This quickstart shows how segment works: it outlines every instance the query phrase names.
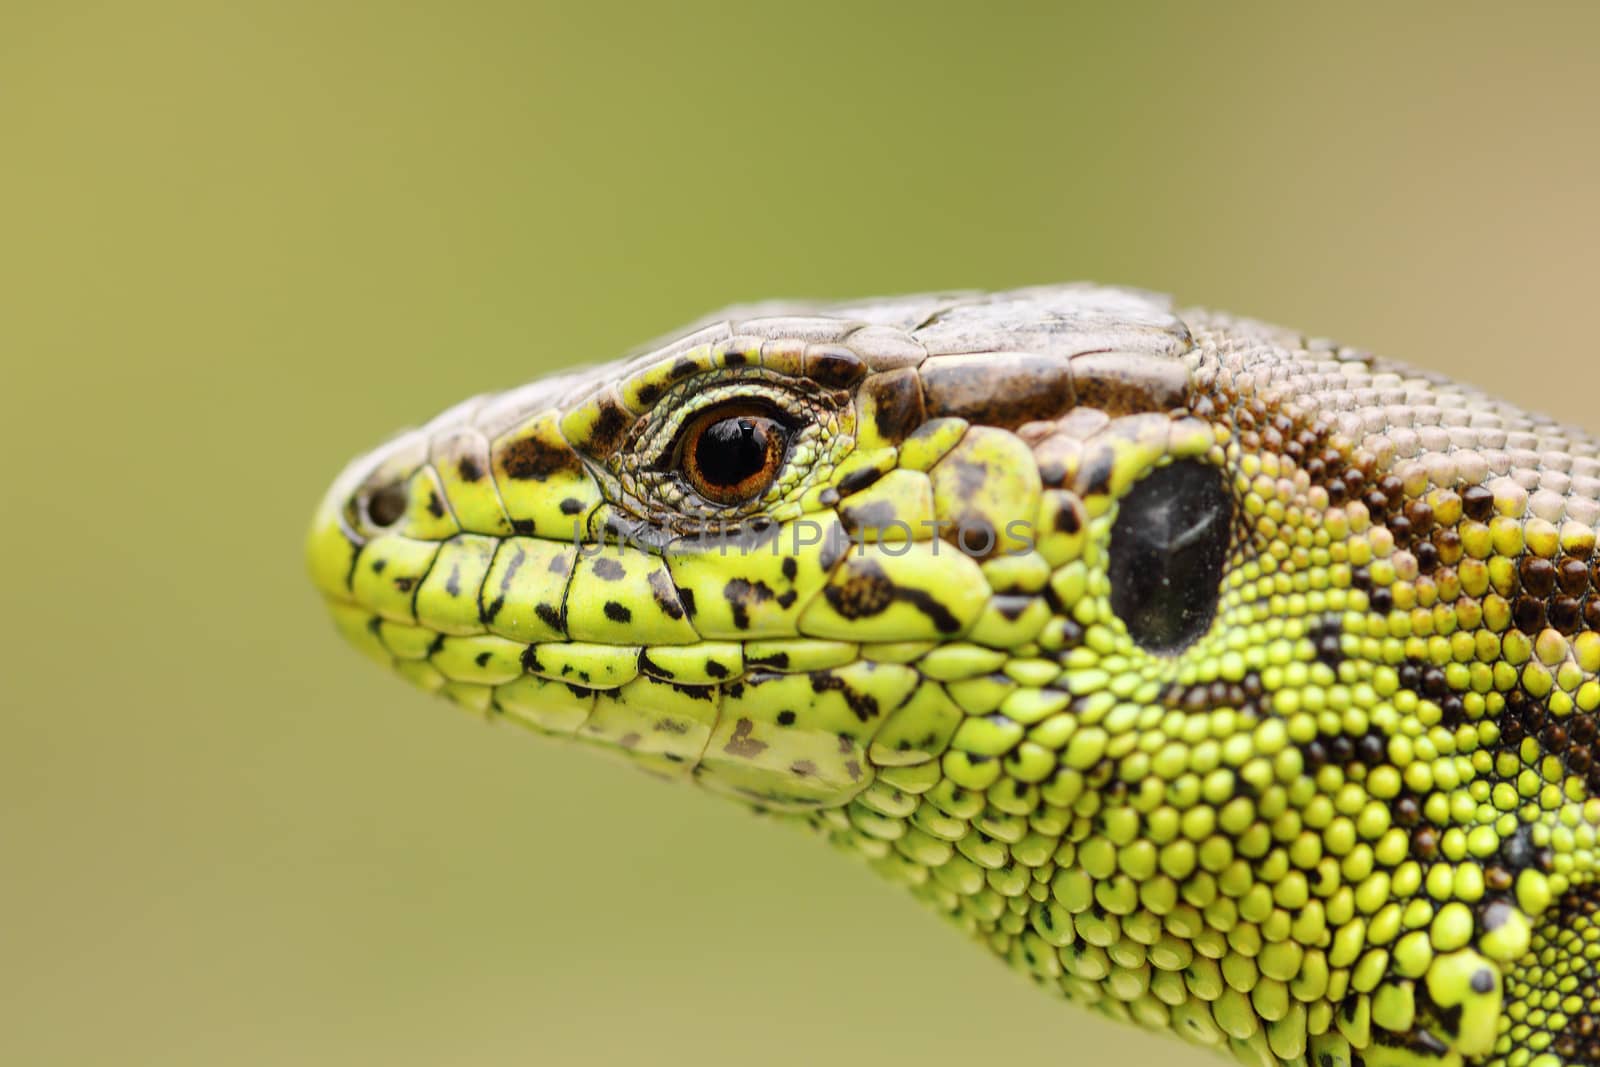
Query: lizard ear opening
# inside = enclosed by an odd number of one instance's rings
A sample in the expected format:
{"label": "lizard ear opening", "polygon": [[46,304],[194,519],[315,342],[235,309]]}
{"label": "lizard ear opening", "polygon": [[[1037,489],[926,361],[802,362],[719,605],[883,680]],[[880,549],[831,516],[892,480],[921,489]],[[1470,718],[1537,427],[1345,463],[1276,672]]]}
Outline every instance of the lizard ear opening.
{"label": "lizard ear opening", "polygon": [[1195,461],[1181,461],[1158,468],[1136,483],[1120,501],[1110,540],[1109,569],[1112,607],[1138,645],[1154,653],[1177,653],[1200,637],[1208,628],[1216,613],[1231,536],[1233,501],[1218,467]]}

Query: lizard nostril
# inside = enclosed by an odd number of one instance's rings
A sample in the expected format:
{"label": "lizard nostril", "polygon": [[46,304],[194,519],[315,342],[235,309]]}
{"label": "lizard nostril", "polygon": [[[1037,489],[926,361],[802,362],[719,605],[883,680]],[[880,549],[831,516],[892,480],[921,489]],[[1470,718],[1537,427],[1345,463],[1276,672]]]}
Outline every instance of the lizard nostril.
{"label": "lizard nostril", "polygon": [[407,503],[405,487],[400,483],[393,483],[373,491],[366,500],[365,509],[368,520],[376,527],[386,528],[398,522],[405,512]]}

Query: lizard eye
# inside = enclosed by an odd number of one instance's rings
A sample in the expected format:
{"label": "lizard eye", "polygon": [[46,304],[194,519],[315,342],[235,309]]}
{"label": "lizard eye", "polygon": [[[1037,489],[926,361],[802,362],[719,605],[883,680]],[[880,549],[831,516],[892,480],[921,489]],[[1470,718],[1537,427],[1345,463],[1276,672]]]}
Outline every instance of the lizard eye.
{"label": "lizard eye", "polygon": [[772,411],[760,405],[736,402],[713,406],[692,419],[684,429],[674,450],[676,469],[696,492],[713,504],[732,505],[755,499],[770,487],[781,468],[788,449],[789,428]]}
{"label": "lizard eye", "polygon": [[1136,643],[1152,652],[1175,653],[1193,642],[1208,628],[1216,612],[1229,546],[1234,504],[1218,467],[1185,460],[1156,469],[1132,487],[1120,501],[1110,540],[1109,569],[1112,607]]}

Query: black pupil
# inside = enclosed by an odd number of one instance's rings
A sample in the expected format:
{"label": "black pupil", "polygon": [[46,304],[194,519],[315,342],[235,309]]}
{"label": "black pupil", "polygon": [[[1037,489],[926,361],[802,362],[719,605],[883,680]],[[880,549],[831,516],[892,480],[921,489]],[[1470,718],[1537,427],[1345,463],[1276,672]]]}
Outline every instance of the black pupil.
{"label": "black pupil", "polygon": [[1111,534],[1109,568],[1112,607],[1140,647],[1166,653],[1179,651],[1205,632],[1215,614],[1230,545],[1233,501],[1218,467],[1185,460],[1157,469],[1131,488],[1118,505],[1118,515]]}
{"label": "black pupil", "polygon": [[701,477],[710,485],[727,488],[735,487],[765,469],[773,437],[779,429],[771,420],[759,416],[741,415],[718,420],[705,428],[695,443],[695,462]]}

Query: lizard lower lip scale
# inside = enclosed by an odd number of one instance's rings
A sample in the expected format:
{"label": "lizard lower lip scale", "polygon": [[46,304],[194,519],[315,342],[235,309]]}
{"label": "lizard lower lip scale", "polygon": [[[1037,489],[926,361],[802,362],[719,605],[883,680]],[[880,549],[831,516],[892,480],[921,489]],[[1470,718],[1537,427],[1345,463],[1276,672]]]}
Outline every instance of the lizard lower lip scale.
{"label": "lizard lower lip scale", "polygon": [[727,310],[637,356],[466,401],[351,464],[327,492],[307,538],[309,568],[341,634],[369,657],[477,715],[564,739],[805,826],[872,865],[1047,990],[1106,1016],[1217,1049],[1247,1065],[1600,1065],[1600,556],[1600,442],[1443,377],[1271,325],[1173,305],[1146,292],[1070,286]]}

